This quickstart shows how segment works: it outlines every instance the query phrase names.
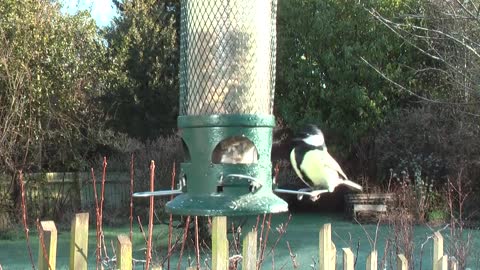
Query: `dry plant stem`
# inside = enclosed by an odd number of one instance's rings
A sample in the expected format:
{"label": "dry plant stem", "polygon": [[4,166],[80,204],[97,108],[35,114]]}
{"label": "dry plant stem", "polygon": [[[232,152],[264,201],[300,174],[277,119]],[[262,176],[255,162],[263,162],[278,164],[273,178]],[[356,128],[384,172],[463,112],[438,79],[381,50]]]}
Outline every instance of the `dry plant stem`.
{"label": "dry plant stem", "polygon": [[139,225],[140,230],[142,234],[146,245],[147,245],[147,241],[148,243],[147,238],[145,232],[142,225],[141,220],[139,216],[137,216],[137,220]]}
{"label": "dry plant stem", "polygon": [[133,233],[133,201],[134,181],[134,155],[132,152],[131,156],[130,169],[130,202],[129,206],[130,210],[130,214],[129,218],[130,224],[130,230],[129,235],[130,241],[132,241]]}
{"label": "dry plant stem", "polygon": [[364,232],[367,237],[367,241],[368,240],[372,250],[376,250],[376,247],[378,236],[380,221],[379,219],[377,222],[375,232],[375,237],[373,240],[372,238],[369,233],[368,233],[363,225],[355,218],[355,220],[360,226]]}
{"label": "dry plant stem", "polygon": [[240,240],[239,242],[241,232],[240,230],[236,230],[235,227],[235,225],[232,221],[231,225],[233,240],[233,244],[232,242],[233,248],[236,254],[241,254],[240,247]]}
{"label": "dry plant stem", "polygon": [[45,244],[43,231],[41,228],[40,222],[38,218],[37,218],[36,222],[37,230],[39,234],[39,238],[41,245],[41,246],[43,253],[44,258],[47,263],[48,267],[50,270],[52,269],[49,260]]}
{"label": "dry plant stem", "polygon": [[386,266],[388,254],[388,251],[390,247],[390,241],[387,240],[385,244],[383,255],[380,263],[380,269],[386,269],[385,264]]}
{"label": "dry plant stem", "polygon": [[274,257],[275,259],[275,254],[273,250],[272,255],[272,270],[275,270],[275,260]]}
{"label": "dry plant stem", "polygon": [[96,269],[98,270],[100,266],[100,258],[101,246],[99,223],[100,216],[98,199],[96,185],[96,179],[95,177],[93,168],[91,168],[91,172],[93,185],[94,195],[95,204],[96,224]]}
{"label": "dry plant stem", "polygon": [[[264,239],[263,237],[265,229],[266,214],[263,215],[263,220],[262,220],[260,236],[259,240],[260,250],[260,254],[259,258],[257,262],[257,269],[260,269],[263,262],[263,254],[264,252],[263,247],[263,243]],[[259,220],[257,216],[257,218],[257,226]]]}
{"label": "dry plant stem", "polygon": [[465,238],[465,224],[464,209],[465,203],[470,194],[471,190],[467,189],[468,183],[464,183],[463,168],[460,168],[456,178],[453,182],[449,177],[447,184],[447,203],[450,214],[450,252],[456,259],[460,269],[466,269],[466,262],[469,256],[471,256],[472,241],[472,237],[471,233],[467,233]]}
{"label": "dry plant stem", "polygon": [[419,266],[419,270],[423,269],[422,268],[423,260],[422,260],[424,252],[424,247],[428,242],[429,240],[433,238],[433,235],[429,235],[431,236],[428,236],[426,240],[421,244],[420,249],[420,254],[419,258],[420,258]]}
{"label": "dry plant stem", "polygon": [[112,239],[111,241],[110,239],[110,243],[113,254],[113,258],[116,258],[116,251],[115,246]]}
{"label": "dry plant stem", "polygon": [[[264,213],[263,218],[261,226],[260,236],[259,241],[260,239],[260,244],[261,244],[263,240],[263,236],[265,228],[266,214],[265,215]],[[257,225],[258,223],[258,216],[257,218]]]}
{"label": "dry plant stem", "polygon": [[185,244],[185,243],[187,240],[188,234],[188,230],[190,223],[190,216],[187,216],[186,224],[185,226],[183,235],[183,239],[179,256],[179,258],[177,266],[177,270],[180,270],[181,263],[183,255]]}
{"label": "dry plant stem", "polygon": [[290,258],[291,258],[293,269],[297,269],[298,268],[298,264],[296,260],[296,255],[292,253],[291,247],[288,240],[287,242],[286,240],[287,247],[289,251]]}
{"label": "dry plant stem", "polygon": [[23,173],[20,169],[19,173],[19,177],[18,179],[20,184],[21,196],[22,219],[22,221],[26,238],[27,249],[29,254],[30,262],[31,260],[32,269],[35,269],[35,262],[34,262],[30,244],[29,237],[29,230],[27,222],[27,212],[25,194],[25,188],[23,178]]}
{"label": "dry plant stem", "polygon": [[262,234],[264,229],[265,229],[265,238],[262,243],[262,239],[260,242],[261,247],[259,260],[257,265],[257,269],[260,269],[263,262],[265,258],[265,252],[268,240],[269,232],[270,232],[271,216],[273,215],[269,214],[268,217],[267,226],[264,226],[264,224],[262,224]]}
{"label": "dry plant stem", "polygon": [[260,215],[257,215],[256,224],[254,228],[257,232],[258,230],[258,228],[260,220]]}
{"label": "dry plant stem", "polygon": [[104,251],[105,258],[109,258],[108,257],[104,236],[103,229],[103,216],[104,196],[105,190],[106,172],[107,162],[106,157],[104,157],[102,167],[102,175],[101,190],[100,207],[99,212],[100,214],[99,221],[100,241],[101,239],[100,245],[103,247]]}
{"label": "dry plant stem", "polygon": [[[275,249],[279,242],[285,234],[287,230],[289,224],[291,220],[292,216],[290,213],[289,216],[286,222],[280,225],[282,227],[277,228],[278,232],[279,230],[279,235],[276,240],[274,244],[272,246],[268,254],[266,255],[268,256],[272,253],[273,253]],[[269,222],[270,224],[270,219]]]}
{"label": "dry plant stem", "polygon": [[[284,223],[283,223],[278,227],[277,228],[277,232],[278,230],[279,234],[275,242],[272,246],[267,256],[272,255],[272,266],[274,270],[275,268],[275,249],[279,242],[285,234],[287,230],[289,222],[291,221],[291,214],[290,214],[287,221]],[[270,224],[271,216],[270,214],[269,221],[269,225],[268,229],[270,230]],[[264,245],[265,247],[266,250],[266,241]],[[266,238],[267,241],[268,236],[268,232]]]}
{"label": "dry plant stem", "polygon": [[[177,236],[175,241],[170,249],[168,250],[167,255],[168,256],[164,257],[160,264],[161,265],[162,265],[171,257],[172,253],[176,248],[181,239]],[[169,269],[168,267],[167,269]]]}
{"label": "dry plant stem", "polygon": [[[154,197],[150,196],[149,218],[148,229],[147,251],[146,256],[146,270],[148,270],[152,259],[152,244],[153,228],[154,206]],[[152,159],[150,166],[150,191],[153,192],[154,190],[154,181],[155,165],[153,160]]]}
{"label": "dry plant stem", "polygon": [[357,240],[357,243],[355,255],[354,266],[358,265],[357,264],[358,257],[360,245],[360,240]]}
{"label": "dry plant stem", "polygon": [[197,269],[200,269],[200,256],[199,239],[199,233],[198,220],[198,216],[195,216],[195,247],[196,259],[196,263]]}
{"label": "dry plant stem", "polygon": [[[172,249],[171,248],[172,237],[173,229],[173,216],[171,213],[169,216],[169,225],[168,244],[167,264],[167,269],[170,269],[170,258]],[[174,187],[176,172],[176,166],[175,161],[173,164],[171,182],[171,190],[174,190],[175,187]],[[171,195],[169,200],[173,200],[173,195]]]}

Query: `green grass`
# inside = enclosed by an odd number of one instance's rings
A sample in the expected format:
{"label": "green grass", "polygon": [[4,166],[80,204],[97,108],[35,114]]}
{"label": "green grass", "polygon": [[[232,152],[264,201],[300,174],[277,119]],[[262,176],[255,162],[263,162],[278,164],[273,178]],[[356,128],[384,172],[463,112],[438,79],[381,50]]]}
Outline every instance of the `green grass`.
{"label": "green grass", "polygon": [[[294,214],[284,237],[279,241],[275,251],[266,258],[263,269],[272,269],[274,264],[276,270],[285,265],[284,269],[293,269],[286,243],[288,241],[299,265],[299,269],[310,269],[309,265],[313,263],[314,259],[318,259],[318,233],[321,226],[326,223],[332,223],[332,238],[337,247],[337,262],[341,263],[341,247],[351,247],[355,255],[357,244],[359,244],[357,267],[362,270],[365,264],[365,260],[372,246],[367,236],[375,238],[376,224],[363,226],[344,220],[342,216],[310,213]],[[26,269],[31,269],[25,239],[19,240],[0,240],[0,263],[5,270]],[[68,231],[60,231],[58,236],[57,269],[68,269],[69,242],[70,236]],[[166,251],[167,235],[167,225],[154,225],[154,243],[155,249],[154,260],[158,261],[162,260]],[[112,228],[105,228],[105,238],[109,255],[113,257],[111,243],[115,243],[115,239],[118,234],[129,234],[128,226]],[[137,225],[135,226],[133,242],[134,258],[143,260],[145,243]],[[433,229],[423,226],[414,226],[414,240],[417,247],[414,254],[419,254],[419,246],[432,234]],[[391,232],[386,224],[379,227],[376,246],[380,262],[384,254],[385,242]],[[273,215],[269,241],[272,245],[277,239],[280,233],[275,229],[289,217],[285,214]],[[89,269],[95,269],[95,232],[94,227],[89,233]],[[422,264],[422,269],[431,269],[432,240],[430,240],[425,246]],[[31,241],[35,263],[38,255],[38,237],[32,232]],[[247,223],[244,227],[243,232],[249,231],[256,222],[256,217],[249,217]],[[182,261],[185,264],[189,257],[193,262],[195,257],[193,250],[187,250]],[[473,229],[476,250],[480,248],[480,232]],[[471,269],[477,269],[476,260],[472,259],[469,265]],[[202,254],[202,260],[209,257],[207,249],[203,251],[207,254]],[[176,258],[172,258],[172,269],[176,267]],[[180,229],[175,231],[177,235],[182,233]],[[446,251],[448,246],[448,237],[445,244]],[[472,258],[478,258],[477,254],[472,254]],[[391,261],[387,260],[387,265],[391,265]],[[141,264],[136,269],[142,269]],[[447,234],[448,229],[442,233]]]}

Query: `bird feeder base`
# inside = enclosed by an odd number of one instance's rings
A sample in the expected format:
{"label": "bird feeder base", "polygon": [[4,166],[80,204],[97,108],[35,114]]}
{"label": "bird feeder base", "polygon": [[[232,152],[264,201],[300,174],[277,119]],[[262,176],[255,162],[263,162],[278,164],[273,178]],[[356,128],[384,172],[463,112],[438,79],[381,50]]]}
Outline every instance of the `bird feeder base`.
{"label": "bird feeder base", "polygon": [[264,192],[261,194],[247,194],[240,196],[220,195],[216,196],[206,195],[198,195],[182,194],[166,204],[166,212],[181,215],[208,216],[236,216],[255,215],[269,213],[279,213],[288,211],[288,204],[273,193]]}

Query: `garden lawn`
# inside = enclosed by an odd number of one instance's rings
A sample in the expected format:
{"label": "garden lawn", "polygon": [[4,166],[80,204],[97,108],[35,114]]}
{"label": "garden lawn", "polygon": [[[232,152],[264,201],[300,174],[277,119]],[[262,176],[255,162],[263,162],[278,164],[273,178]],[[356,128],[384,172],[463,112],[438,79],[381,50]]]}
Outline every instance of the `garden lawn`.
{"label": "garden lawn", "polygon": [[[345,220],[341,215],[305,213],[293,214],[285,234],[278,242],[275,249],[271,252],[271,247],[277,240],[280,234],[277,228],[288,220],[288,214],[281,214],[273,215],[271,229],[269,234],[265,260],[262,269],[293,269],[292,261],[287,246],[287,240],[290,245],[299,269],[311,269],[311,265],[318,259],[319,228],[326,223],[332,223],[332,238],[337,248],[337,264],[342,263],[342,248],[351,247],[354,254],[358,254],[357,264],[359,269],[364,269],[366,258],[374,245],[378,251],[378,260],[380,264],[385,257],[385,243],[391,232],[387,225],[379,225],[375,243],[377,227],[375,224],[361,225]],[[0,263],[4,270],[31,269],[31,265],[26,247],[26,241],[22,240],[0,240]],[[415,269],[419,269],[420,263],[422,264],[422,269],[431,269],[431,263],[433,240],[427,240],[433,233],[435,229],[424,226],[414,226],[415,253],[416,257]],[[168,231],[167,225],[154,225],[154,243],[156,251],[153,256],[155,262],[162,261],[165,256]],[[68,269],[68,260],[70,233],[66,231],[60,231],[58,236],[57,269]],[[115,244],[116,234],[129,234],[129,226],[115,228],[104,228],[108,255],[113,258],[113,251],[111,243]],[[137,224],[134,228],[133,248],[135,259],[144,259],[145,242]],[[480,245],[480,231],[471,229],[474,241],[474,246],[468,266],[472,269],[479,269],[478,265]],[[89,269],[95,269],[95,229],[89,231]],[[30,239],[35,263],[37,263],[38,251],[38,237],[33,233]],[[193,250],[186,250],[182,260],[183,270],[188,260],[195,263],[195,256]],[[245,233],[251,229],[257,221],[257,217],[249,217],[242,230]],[[206,260],[210,266],[211,261],[208,249],[202,249],[201,260],[202,266]],[[385,261],[388,270],[395,263],[394,258],[387,256]],[[448,248],[448,228],[442,232],[445,238],[445,252]],[[177,258],[174,254],[171,264],[171,269],[176,269]],[[420,260],[420,245],[425,242],[422,260]],[[144,264],[138,263],[136,269],[142,269]],[[175,231],[176,235],[182,234],[181,228]],[[229,233],[230,244],[233,245],[232,235]],[[258,223],[262,223],[263,215]],[[234,254],[231,248],[230,255]]]}

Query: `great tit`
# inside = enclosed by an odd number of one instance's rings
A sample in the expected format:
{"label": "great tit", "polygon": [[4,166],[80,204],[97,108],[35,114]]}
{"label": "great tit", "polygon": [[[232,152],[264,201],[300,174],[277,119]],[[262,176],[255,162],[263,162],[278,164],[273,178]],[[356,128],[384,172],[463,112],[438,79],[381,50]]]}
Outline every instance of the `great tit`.
{"label": "great tit", "polygon": [[298,135],[294,140],[297,144],[292,150],[290,154],[290,160],[293,168],[298,176],[309,188],[299,190],[302,191],[310,191],[312,201],[317,200],[322,193],[333,192],[338,185],[346,185],[355,190],[361,191],[363,187],[349,180],[339,165],[332,156],[328,153],[323,133],[316,125],[307,125]]}

